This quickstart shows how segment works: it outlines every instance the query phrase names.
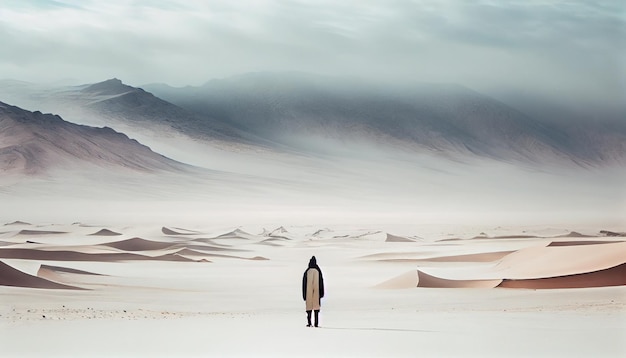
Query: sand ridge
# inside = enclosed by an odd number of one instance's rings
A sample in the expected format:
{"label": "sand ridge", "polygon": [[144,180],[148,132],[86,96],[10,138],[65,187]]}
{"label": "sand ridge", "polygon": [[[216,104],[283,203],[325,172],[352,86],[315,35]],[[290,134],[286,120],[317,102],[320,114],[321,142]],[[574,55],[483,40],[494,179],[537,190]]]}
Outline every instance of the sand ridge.
{"label": "sand ridge", "polygon": [[59,283],[43,278],[27,274],[11,266],[0,260],[0,285],[7,286],[23,287],[39,289],[82,289],[80,288]]}
{"label": "sand ridge", "polygon": [[[528,233],[484,236],[479,240],[445,240],[450,234],[425,239],[421,233],[400,236],[379,230],[363,229],[358,231],[308,228],[288,228],[280,226],[273,230],[261,229],[256,235],[240,227],[219,232],[213,229],[188,230],[175,226],[171,227],[161,226],[159,232],[151,228],[117,228],[86,226],[49,226],[27,231],[27,243],[20,238],[24,231],[24,224],[16,224],[13,237],[10,232],[0,248],[0,259],[22,260],[40,265],[36,278],[52,282],[47,286],[40,281],[31,279],[22,282],[34,282],[43,287],[54,287],[54,284],[99,287],[98,275],[116,276],[105,269],[89,269],[90,265],[113,264],[121,270],[124,266],[133,267],[133,262],[158,263],[210,263],[212,268],[244,262],[265,262],[292,250],[355,250],[360,253],[354,262],[372,271],[380,279],[369,283],[369,287],[386,288],[532,288],[595,287],[623,285],[620,278],[626,258],[626,242],[621,239],[570,234],[565,237],[534,235]],[[390,274],[385,280],[383,271],[393,272],[390,264],[410,268],[403,274]]]}
{"label": "sand ridge", "polygon": [[418,287],[441,288],[530,288],[550,289],[619,286],[626,284],[624,269],[626,261],[626,242],[619,241],[607,242],[599,240],[595,242],[582,241],[581,245],[575,241],[562,245],[553,246],[544,242],[532,247],[524,248],[508,253],[504,252],[436,257],[428,259],[394,259],[384,258],[379,261],[399,261],[414,262],[419,264],[430,261],[437,262],[489,262],[488,258],[497,258],[493,265],[475,271],[465,270],[463,279],[431,274],[419,269],[415,271],[416,281],[413,287],[413,279],[409,280],[406,273],[381,283],[376,287],[399,288]]}

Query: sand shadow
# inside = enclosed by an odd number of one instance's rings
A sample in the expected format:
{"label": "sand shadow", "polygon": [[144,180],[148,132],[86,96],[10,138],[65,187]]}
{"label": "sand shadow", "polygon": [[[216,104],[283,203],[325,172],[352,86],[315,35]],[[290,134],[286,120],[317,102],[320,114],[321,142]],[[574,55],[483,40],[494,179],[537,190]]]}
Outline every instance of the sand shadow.
{"label": "sand shadow", "polygon": [[349,330],[372,331],[381,331],[400,332],[423,333],[435,333],[439,331],[425,330],[411,329],[389,328],[364,327],[332,327],[324,326],[322,327],[316,327],[324,329],[343,330]]}

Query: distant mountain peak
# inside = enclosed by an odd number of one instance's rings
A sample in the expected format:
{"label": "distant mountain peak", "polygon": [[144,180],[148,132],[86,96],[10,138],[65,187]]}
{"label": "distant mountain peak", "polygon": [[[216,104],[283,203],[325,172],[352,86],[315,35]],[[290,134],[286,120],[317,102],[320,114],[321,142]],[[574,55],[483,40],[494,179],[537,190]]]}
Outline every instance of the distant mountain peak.
{"label": "distant mountain peak", "polygon": [[103,94],[107,94],[111,95],[120,94],[126,92],[138,90],[137,88],[126,85],[121,80],[116,78],[113,78],[108,80],[90,85],[82,90],[85,92],[95,92]]}

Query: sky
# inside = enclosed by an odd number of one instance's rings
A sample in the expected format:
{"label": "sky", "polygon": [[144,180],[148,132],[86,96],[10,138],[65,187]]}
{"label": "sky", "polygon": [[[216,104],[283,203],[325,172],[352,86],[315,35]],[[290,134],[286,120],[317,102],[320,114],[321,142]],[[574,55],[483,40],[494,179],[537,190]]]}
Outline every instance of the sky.
{"label": "sky", "polygon": [[300,71],[336,76],[348,76],[396,81],[452,82],[487,91],[509,90],[611,103],[626,102],[626,9],[622,1],[546,1],[356,0],[331,1],[283,0],[233,1],[229,0],[96,1],[90,0],[3,0],[0,6],[0,77],[36,82],[47,82],[70,79],[83,83],[96,82],[115,77],[133,85],[161,82],[176,86],[199,85],[211,79],[258,71]]}

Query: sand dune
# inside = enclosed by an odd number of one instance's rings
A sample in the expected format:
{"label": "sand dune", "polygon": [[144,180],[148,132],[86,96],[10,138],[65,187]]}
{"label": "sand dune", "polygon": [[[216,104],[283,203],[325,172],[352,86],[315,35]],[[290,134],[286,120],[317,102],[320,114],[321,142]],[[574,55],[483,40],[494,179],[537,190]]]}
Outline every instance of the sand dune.
{"label": "sand dune", "polygon": [[490,252],[484,253],[470,254],[447,256],[442,256],[423,258],[396,258],[384,259],[380,261],[408,262],[491,262],[496,261],[501,259],[514,251],[501,251],[499,252]]}
{"label": "sand dune", "polygon": [[550,244],[539,242],[535,246],[514,251],[504,251],[446,256],[438,256],[423,258],[418,255],[429,255],[425,252],[381,253],[362,257],[384,262],[418,262],[483,263],[500,260],[495,266],[477,268],[469,270],[453,270],[441,277],[417,270],[415,276],[417,281],[414,286],[414,276],[409,273],[398,276],[382,283],[376,287],[388,288],[428,287],[435,288],[492,288],[496,287],[519,288],[572,288],[613,286],[626,285],[626,242],[618,241],[613,242],[585,240],[570,240],[566,241],[555,241]]}
{"label": "sand dune", "polygon": [[41,250],[37,249],[11,248],[0,249],[0,258],[24,259],[31,260],[67,261],[98,261],[107,262],[111,261],[134,260],[149,259],[149,257],[128,253],[101,253],[97,254],[80,252],[67,250]]}
{"label": "sand dune", "polygon": [[442,278],[430,275],[417,269],[418,282],[416,287],[433,288],[493,288],[498,286],[502,281],[501,279],[485,280],[454,280]]}
{"label": "sand dune", "polygon": [[184,248],[174,253],[176,255],[181,255],[187,257],[204,257],[227,258],[232,259],[251,260],[268,260],[266,257],[257,256],[250,258],[238,256],[210,253],[200,251],[188,248]]}
{"label": "sand dune", "polygon": [[622,232],[615,232],[607,230],[601,230],[600,233],[600,235],[608,237],[626,237],[626,233]]}
{"label": "sand dune", "polygon": [[95,233],[89,234],[91,236],[118,236],[123,234],[119,233],[106,229],[102,229]]}
{"label": "sand dune", "polygon": [[437,242],[448,242],[457,241],[461,241],[464,239],[458,238],[447,238],[443,239],[437,240]]}
{"label": "sand dune", "polygon": [[38,230],[20,230],[17,235],[52,235],[67,234],[67,232],[58,231]]}
{"label": "sand dune", "polygon": [[1,261],[0,262],[0,285],[8,286],[49,289],[82,289],[79,288],[50,281],[46,279],[30,275],[14,268]]}
{"label": "sand dune", "polygon": [[259,237],[255,235],[250,234],[242,230],[236,228],[236,230],[220,235],[210,239],[210,243],[216,245],[220,245],[230,247],[240,244],[246,244],[259,239]]}
{"label": "sand dune", "polygon": [[[249,251],[245,249],[240,249],[232,247],[232,245],[228,244],[223,244],[215,241],[217,238],[197,238],[199,239],[194,239],[182,244],[183,245],[190,248],[194,248],[203,250],[220,251]],[[195,246],[188,244],[192,242],[201,243],[207,245],[199,245]]]}
{"label": "sand dune", "polygon": [[102,275],[102,274],[81,270],[71,268],[63,267],[48,265],[42,265],[41,264],[40,269],[45,269],[58,272],[69,273],[73,274],[90,275],[94,275],[98,276]]}
{"label": "sand dune", "polygon": [[179,257],[180,256],[193,261],[198,262],[213,262],[207,259],[210,258],[223,258],[228,259],[251,260],[266,260],[268,259],[258,257],[248,258],[237,256],[218,254],[203,252],[188,248],[184,248],[172,254]]}
{"label": "sand dune", "polygon": [[175,255],[181,255],[187,257],[191,256],[192,257],[198,257],[217,256],[221,256],[230,257],[226,255],[222,255],[212,254],[191,249],[185,247],[173,253]]}
{"label": "sand dune", "polygon": [[[247,250],[228,247],[218,246],[213,246],[218,244],[213,242],[209,238],[208,241],[193,240],[188,242],[182,243],[178,243],[173,247],[179,248],[184,247],[195,250],[206,251],[219,251],[240,252],[247,251]],[[207,242],[213,245],[198,245],[190,244],[194,242],[203,242],[201,243]]]}
{"label": "sand dune", "polygon": [[427,251],[399,252],[389,252],[372,254],[360,257],[362,259],[379,261],[384,262],[493,262],[501,259],[515,251],[494,251],[455,255],[449,255],[443,256],[441,250],[431,250]]}
{"label": "sand dune", "polygon": [[[40,290],[0,286],[0,313],[10,342],[21,340],[12,346],[2,347],[12,356],[38,355],[43,347],[50,355],[69,356],[102,343],[102,337],[115,337],[111,342],[121,342],[118,350],[105,352],[109,355],[159,355],[171,348],[172,333],[177,341],[202,342],[207,330],[220,337],[224,348],[206,353],[207,346],[201,344],[181,353],[177,347],[175,355],[232,355],[244,328],[246,337],[256,337],[260,347],[272,336],[290,337],[293,349],[278,356],[297,356],[313,333],[341,348],[341,342],[384,341],[389,343],[381,355],[414,356],[417,338],[420,347],[439,337],[427,351],[436,355],[452,339],[467,337],[462,344],[471,348],[471,355],[485,353],[484,347],[498,341],[501,348],[486,356],[505,356],[511,352],[509,342],[501,340],[503,334],[514,338],[515,345],[533,347],[520,355],[558,355],[573,342],[585,341],[618,344],[612,334],[622,327],[619,317],[624,308],[624,287],[602,287],[626,284],[626,263],[602,271],[562,277],[510,280],[509,269],[488,261],[499,258],[524,274],[534,265],[553,266],[550,260],[532,261],[553,251],[551,259],[577,261],[579,257],[592,255],[602,262],[610,251],[619,251],[622,243],[545,247],[552,239],[464,241],[457,243],[440,243],[423,232],[415,233],[429,238],[412,243],[385,243],[385,231],[368,239],[355,239],[358,229],[341,229],[315,237],[311,226],[288,227],[292,240],[255,235],[251,240],[221,238],[230,248],[204,245],[209,235],[168,237],[160,233],[161,225],[119,229],[126,236],[100,237],[88,235],[105,227],[101,225],[94,228],[75,227],[69,234],[42,238],[40,245],[24,244],[25,237],[5,240],[15,242],[15,246],[0,247],[0,256],[28,257],[0,264],[0,284],[26,287],[81,288],[86,291]],[[302,271],[311,255],[315,255],[324,271],[328,295],[323,300],[322,328],[314,332],[304,326],[300,300],[292,295],[300,287]],[[527,340],[527,334],[543,326],[561,345],[555,347],[553,338],[544,342],[550,352],[527,342],[541,342],[542,331]],[[325,355],[368,356],[366,350],[355,352],[358,343],[339,353],[332,346]],[[593,346],[583,352],[602,356],[620,356],[620,347],[606,352]],[[26,353],[29,337],[52,337]],[[141,335],[141,341],[129,352],[127,338],[130,331]],[[387,262],[407,259],[441,262],[420,268],[415,263]],[[18,279],[5,275],[6,265],[19,275]],[[476,330],[476,322],[491,330],[487,337],[483,329]],[[571,334],[586,327],[587,331],[571,340]],[[533,290],[579,287],[575,292],[564,290]],[[158,349],[146,351],[155,342],[163,343]],[[467,351],[460,349],[448,355],[461,356]],[[525,253],[530,244],[540,247],[531,247],[535,256]],[[405,344],[406,350],[399,353],[396,344]],[[252,347],[241,355],[254,355]],[[577,317],[576,326],[567,317]],[[575,237],[563,242],[578,242]],[[334,239],[345,233],[350,237]]]}
{"label": "sand dune", "polygon": [[626,264],[622,264],[614,267],[602,270],[580,274],[553,277],[536,279],[532,279],[510,280],[506,279],[497,287],[512,288],[539,289],[585,288],[594,287],[620,286],[626,285]]}
{"label": "sand dune", "polygon": [[[482,241],[464,241],[459,244],[442,243],[435,238],[417,240],[418,236],[398,236],[379,231],[368,231],[364,234],[358,234],[354,231],[333,231],[329,229],[311,234],[310,229],[296,228],[291,233],[282,226],[270,233],[256,235],[237,229],[209,238],[198,238],[199,232],[175,227],[161,227],[161,233],[179,238],[162,241],[139,237],[102,243],[91,239],[84,243],[88,236],[112,237],[122,234],[100,227],[97,232],[80,234],[78,230],[62,237],[63,231],[22,230],[24,235],[53,234],[63,238],[64,245],[9,243],[0,247],[0,259],[33,260],[38,277],[33,276],[35,271],[13,269],[25,275],[47,280],[51,284],[88,285],[96,282],[96,273],[60,266],[40,265],[40,261],[95,262],[116,263],[126,265],[133,261],[214,262],[218,265],[230,261],[259,261],[268,260],[263,253],[273,250],[270,246],[279,247],[283,250],[293,247],[323,247],[327,245],[353,247],[359,241],[354,238],[380,233],[375,239],[369,240],[366,246],[379,251],[359,251],[361,261],[375,269],[380,263],[393,262],[398,265],[386,265],[387,269],[413,263],[439,263],[426,272],[417,268],[383,282],[374,287],[389,289],[416,288],[549,288],[592,287],[625,285],[624,274],[626,262],[626,242],[606,238],[596,241],[592,238],[572,235],[562,239],[513,235],[499,236],[506,239]],[[395,252],[384,252],[387,242],[410,243],[410,247],[401,244]],[[252,252],[248,257],[228,252]]]}
{"label": "sand dune", "polygon": [[284,235],[290,233],[282,226],[279,227],[273,230],[266,235],[268,236],[278,236],[283,237]]}
{"label": "sand dune", "polygon": [[607,244],[615,243],[618,242],[622,242],[620,241],[553,241],[547,246],[569,246],[586,245]]}
{"label": "sand dune", "polygon": [[274,238],[270,238],[260,241],[259,244],[273,246],[283,246],[279,243],[285,243],[283,242],[290,240],[280,237],[279,238],[273,237]]}
{"label": "sand dune", "polygon": [[626,262],[626,242],[616,242],[618,243],[587,245],[561,246],[539,246],[519,250],[504,257],[495,268],[496,273],[507,279],[530,279],[554,277],[586,273],[610,268]]}
{"label": "sand dune", "polygon": [[255,256],[251,258],[248,258],[248,260],[257,261],[268,261],[269,259],[265,257],[261,256]]}
{"label": "sand dune", "polygon": [[31,260],[64,261],[83,261],[106,262],[131,261],[144,260],[171,261],[183,261],[187,260],[173,254],[166,254],[154,256],[149,256],[132,253],[127,253],[123,252],[117,253],[88,253],[65,250],[55,250],[23,249],[22,248],[10,249],[2,248],[0,251],[0,258],[22,259]]}
{"label": "sand dune", "polygon": [[454,280],[442,278],[427,274],[420,270],[414,270],[398,276],[377,285],[376,288],[393,289],[416,288],[414,287],[427,288],[495,288],[503,281],[499,279],[491,280]]}
{"label": "sand dune", "polygon": [[[265,228],[259,236],[267,236],[273,238],[285,240],[294,240],[297,236],[290,232],[282,226],[281,226],[269,232]],[[240,235],[245,236],[243,237],[251,238],[252,235],[243,231],[238,229]],[[319,229],[316,233],[320,233]],[[311,235],[315,237],[315,234]]]}
{"label": "sand dune", "polygon": [[37,273],[37,277],[38,277],[55,282],[64,284],[75,285],[83,283],[88,283],[94,278],[88,278],[91,276],[107,276],[86,271],[63,267],[45,265],[41,265]]}
{"label": "sand dune", "polygon": [[332,232],[333,231],[327,228],[323,228],[325,229],[319,229],[312,234],[311,236],[316,237],[324,236],[324,234],[327,234]]}
{"label": "sand dune", "polygon": [[359,257],[361,259],[381,261],[391,260],[414,259],[421,259],[430,255],[437,255],[438,251],[431,251],[417,251],[395,252],[386,252],[371,254]]}
{"label": "sand dune", "polygon": [[555,236],[558,238],[574,238],[591,237],[596,237],[593,235],[587,235],[579,233],[580,232],[571,231],[570,233],[563,235]]}
{"label": "sand dune", "polygon": [[14,226],[18,225],[22,226],[29,226],[33,224],[31,224],[26,222],[20,221],[16,221],[9,223],[5,223],[4,226]]}
{"label": "sand dune", "polygon": [[532,235],[503,235],[499,236],[495,236],[490,238],[497,239],[522,239],[537,238],[541,238],[540,236]]}
{"label": "sand dune", "polygon": [[151,241],[136,237],[136,238],[102,244],[102,245],[111,247],[116,248],[120,250],[127,251],[144,251],[161,250],[169,248],[175,245],[174,243]]}
{"label": "sand dune", "polygon": [[202,233],[196,231],[184,229],[182,228],[174,228],[162,227],[161,231],[166,235],[193,235],[200,234]]}
{"label": "sand dune", "polygon": [[240,229],[237,229],[230,232],[215,237],[215,239],[256,239],[257,237]]}
{"label": "sand dune", "polygon": [[398,236],[387,233],[387,236],[385,242],[415,242],[415,240],[406,237]]}
{"label": "sand dune", "polygon": [[198,260],[193,260],[195,259],[185,257],[177,253],[173,253],[175,254],[166,254],[153,257],[149,258],[150,259],[160,261],[175,261],[182,262],[180,261],[194,262],[198,262]]}

